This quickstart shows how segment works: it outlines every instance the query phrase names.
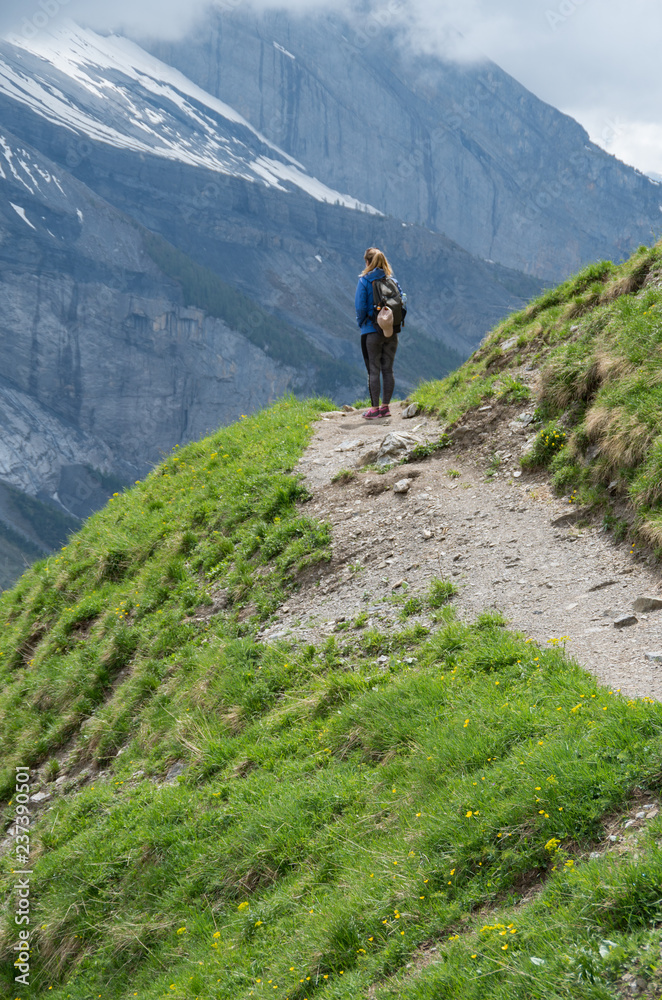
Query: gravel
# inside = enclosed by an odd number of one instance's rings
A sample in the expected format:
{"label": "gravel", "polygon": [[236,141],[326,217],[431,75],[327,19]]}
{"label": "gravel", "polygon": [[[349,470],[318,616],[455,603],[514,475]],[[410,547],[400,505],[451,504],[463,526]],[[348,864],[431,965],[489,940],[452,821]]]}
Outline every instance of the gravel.
{"label": "gravel", "polygon": [[[649,651],[662,649],[662,609],[631,615],[637,598],[662,599],[660,577],[631,546],[617,543],[596,524],[591,524],[564,499],[554,496],[544,476],[525,473],[515,479],[519,456],[527,445],[510,412],[477,414],[490,420],[490,433],[509,449],[496,475],[488,476],[488,462],[471,432],[461,427],[454,445],[421,462],[394,467],[387,472],[361,471],[344,484],[330,482],[339,469],[361,469],[364,453],[377,450],[388,434],[412,434],[421,444],[437,440],[444,429],[429,417],[403,424],[403,411],[395,404],[392,417],[367,425],[358,412],[341,412],[320,418],[312,443],[298,465],[313,499],[303,506],[307,515],[332,523],[334,555],[330,564],[315,568],[261,636],[266,641],[283,638],[314,642],[340,629],[359,635],[352,622],[365,611],[368,626],[383,629],[402,624],[390,596],[425,593],[434,577],[451,579],[461,590],[454,602],[460,615],[469,618],[491,608],[503,612],[511,628],[542,644],[559,644],[610,688],[630,697],[662,698],[662,664]],[[405,477],[410,480],[408,492],[396,495],[392,488]],[[336,450],[345,442],[362,442],[349,451]],[[625,617],[633,619],[627,628],[613,627]],[[412,619],[434,626],[424,615]]]}

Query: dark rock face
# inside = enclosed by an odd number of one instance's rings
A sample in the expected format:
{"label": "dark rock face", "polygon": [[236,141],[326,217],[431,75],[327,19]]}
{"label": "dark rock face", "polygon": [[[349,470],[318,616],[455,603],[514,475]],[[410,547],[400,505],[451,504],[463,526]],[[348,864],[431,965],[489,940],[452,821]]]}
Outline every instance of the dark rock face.
{"label": "dark rock face", "polygon": [[446,234],[474,254],[556,282],[595,258],[621,259],[651,239],[651,227],[658,227],[662,191],[658,184],[593,145],[581,125],[536,98],[495,65],[460,66],[408,51],[394,35],[394,25],[381,29],[376,18],[367,23],[357,14],[352,24],[324,12],[296,18],[279,11],[257,15],[243,8],[215,13],[191,36],[178,43],[151,45],[154,51],[209,91],[236,107],[250,122],[329,185],[361,199],[394,216]]}
{"label": "dark rock face", "polygon": [[[180,289],[157,268],[144,249],[141,229],[37,152],[3,130],[5,161],[10,154],[16,173],[0,179],[3,198],[0,213],[0,482],[79,519],[104,503],[113,490],[143,474],[175,444],[192,440],[269,402],[295,385],[297,372],[277,363],[221,321],[182,304]],[[52,532],[39,532],[49,518],[36,512],[27,531],[24,519],[15,516],[15,506],[0,513],[12,552],[11,567],[19,566],[17,534],[26,544],[29,557],[50,547]],[[12,578],[8,568],[2,579]]]}

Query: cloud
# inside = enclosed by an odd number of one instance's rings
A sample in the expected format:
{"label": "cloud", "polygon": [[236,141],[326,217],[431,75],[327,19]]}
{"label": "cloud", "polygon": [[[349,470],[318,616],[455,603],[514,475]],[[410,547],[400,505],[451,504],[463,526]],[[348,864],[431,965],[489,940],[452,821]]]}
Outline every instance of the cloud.
{"label": "cloud", "polygon": [[16,34],[29,37],[68,18],[98,30],[133,33],[166,38],[179,37],[188,30],[210,5],[208,0],[123,0],[63,0],[3,0],[0,12],[0,34],[6,37]]}
{"label": "cloud", "polygon": [[[320,8],[308,0],[111,0],[26,0],[3,0],[0,12],[0,35],[8,37],[14,34],[32,34],[67,18],[99,31],[114,32],[165,39],[182,37],[211,8],[222,14],[231,14],[240,8],[271,9],[286,9],[296,13],[313,13]],[[350,10],[349,0],[325,0],[324,10]]]}

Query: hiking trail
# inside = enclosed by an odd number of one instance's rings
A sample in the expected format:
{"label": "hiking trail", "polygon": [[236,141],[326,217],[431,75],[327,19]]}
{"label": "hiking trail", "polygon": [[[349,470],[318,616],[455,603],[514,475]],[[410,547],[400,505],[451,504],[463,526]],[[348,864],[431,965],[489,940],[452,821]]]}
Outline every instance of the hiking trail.
{"label": "hiking trail", "polygon": [[[415,596],[427,590],[433,577],[452,580],[460,590],[453,602],[460,616],[470,618],[489,609],[500,610],[511,627],[542,645],[558,642],[604,684],[628,697],[662,698],[662,664],[645,656],[662,650],[662,578],[629,543],[617,542],[596,521],[563,498],[555,497],[544,473],[520,472],[518,460],[530,441],[532,413],[500,402],[468,413],[452,431],[450,446],[414,463],[394,466],[384,473],[360,471],[389,433],[412,435],[422,443],[437,442],[444,428],[427,414],[406,419],[404,406],[394,403],[391,417],[367,422],[358,410],[322,414],[309,447],[297,466],[313,499],[301,507],[306,514],[332,525],[332,560],[309,571],[304,586],[291,596],[260,636],[263,641],[317,642],[337,633],[361,635],[354,620],[365,612],[361,627],[383,630],[402,626],[401,606],[389,599],[397,595]],[[341,470],[357,469],[350,481],[331,481]],[[408,623],[434,624],[424,612],[408,618]],[[394,493],[393,486],[405,480],[405,492]]]}

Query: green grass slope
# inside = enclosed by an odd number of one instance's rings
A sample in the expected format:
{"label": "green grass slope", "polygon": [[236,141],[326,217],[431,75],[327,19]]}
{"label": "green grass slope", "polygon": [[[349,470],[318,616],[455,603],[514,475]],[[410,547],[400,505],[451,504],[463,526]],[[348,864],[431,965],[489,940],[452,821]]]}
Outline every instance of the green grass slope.
{"label": "green grass slope", "polygon": [[525,465],[549,468],[556,489],[603,510],[606,526],[645,542],[659,557],[662,553],[662,242],[651,248],[642,247],[628,262],[617,266],[609,262],[594,264],[501,323],[463,367],[442,382],[430,382],[420,387],[415,398],[450,424],[486,400],[527,400],[530,393],[519,381],[516,370],[525,365],[541,369],[536,413],[538,437]]}
{"label": "green grass slope", "polygon": [[[661,787],[662,707],[602,689],[564,654],[562,637],[550,637],[545,649],[507,630],[494,613],[463,623],[452,610],[453,586],[436,580],[426,595],[401,597],[401,628],[385,633],[366,628],[363,615],[319,646],[256,642],[257,630],[295,585],[312,588],[330,546],[330,528],[305,516],[306,493],[293,471],[324,402],[288,400],[174,454],[143,482],[111,500],[58,555],[37,564],[0,601],[0,680],[1,798],[5,830],[16,815],[15,767],[32,767],[33,789],[51,797],[30,805],[30,988],[15,985],[17,868],[26,862],[11,842],[0,849],[0,882],[5,905],[0,923],[0,978],[2,997],[215,1000],[354,1000],[358,998],[606,998],[619,996],[624,972],[636,973],[658,990],[662,911],[662,825],[659,815],[626,831],[622,820],[640,805],[654,805]],[[459,373],[467,394],[477,380]]]}

